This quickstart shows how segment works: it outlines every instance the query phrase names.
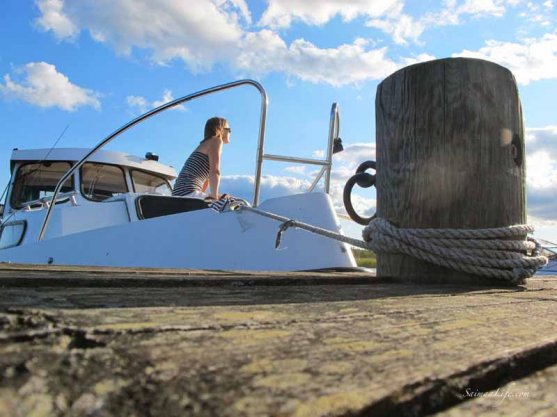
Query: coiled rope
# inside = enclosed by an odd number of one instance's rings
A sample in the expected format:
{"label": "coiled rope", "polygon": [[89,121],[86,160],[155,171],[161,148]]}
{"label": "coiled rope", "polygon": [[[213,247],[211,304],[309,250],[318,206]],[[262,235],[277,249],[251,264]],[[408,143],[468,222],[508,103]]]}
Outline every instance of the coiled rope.
{"label": "coiled rope", "polygon": [[425,261],[454,270],[503,280],[515,284],[519,283],[534,275],[539,268],[547,264],[547,258],[540,255],[542,246],[536,239],[529,237],[525,240],[504,240],[519,238],[533,232],[534,228],[529,225],[517,225],[505,227],[484,229],[411,229],[397,228],[385,219],[375,218],[364,229],[362,233],[364,240],[354,239],[335,232],[245,205],[241,204],[230,208],[235,211],[246,211],[281,222],[276,238],[275,249],[280,246],[282,234],[290,227],[298,228],[364,249],[387,253],[401,253]]}
{"label": "coiled rope", "polygon": [[547,264],[547,258],[540,255],[542,247],[536,239],[529,237],[525,240],[504,240],[511,238],[519,238],[533,232],[534,228],[529,225],[515,225],[506,227],[483,229],[409,229],[397,228],[385,219],[375,218],[363,231],[363,237],[367,244],[368,248],[376,252],[393,253],[400,253],[441,266],[462,272],[500,279],[516,284],[534,275],[539,268]]}

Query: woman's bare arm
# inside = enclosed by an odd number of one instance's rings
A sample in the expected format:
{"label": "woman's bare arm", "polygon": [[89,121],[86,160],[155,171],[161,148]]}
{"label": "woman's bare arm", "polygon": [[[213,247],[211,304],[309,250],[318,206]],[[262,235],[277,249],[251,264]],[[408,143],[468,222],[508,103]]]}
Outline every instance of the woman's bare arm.
{"label": "woman's bare arm", "polygon": [[217,199],[219,198],[220,170],[220,161],[222,149],[222,141],[218,138],[214,138],[210,140],[208,152],[209,160],[209,169],[210,167],[209,175],[210,197]]}

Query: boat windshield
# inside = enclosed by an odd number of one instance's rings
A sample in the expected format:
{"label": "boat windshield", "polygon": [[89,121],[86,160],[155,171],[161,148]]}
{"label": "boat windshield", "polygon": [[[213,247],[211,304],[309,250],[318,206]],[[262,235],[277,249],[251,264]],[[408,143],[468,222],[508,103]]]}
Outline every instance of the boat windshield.
{"label": "boat windshield", "polygon": [[83,165],[81,169],[81,190],[84,197],[93,201],[102,201],[119,194],[128,192],[124,171],[120,166],[98,163],[88,162]]}
{"label": "boat windshield", "polygon": [[[65,173],[69,170],[71,166],[70,162],[58,162],[45,161],[37,162],[27,163],[19,167],[14,182],[10,200],[11,207],[17,209],[22,208],[25,204],[42,198],[51,196],[57,184]],[[60,191],[63,193],[73,191],[73,177],[66,181]]]}
{"label": "boat windshield", "polygon": [[131,175],[134,188],[134,191],[138,193],[156,193],[164,195],[172,195],[172,190],[170,185],[166,179],[151,173],[146,172],[137,170],[133,169],[135,170],[131,170]]}

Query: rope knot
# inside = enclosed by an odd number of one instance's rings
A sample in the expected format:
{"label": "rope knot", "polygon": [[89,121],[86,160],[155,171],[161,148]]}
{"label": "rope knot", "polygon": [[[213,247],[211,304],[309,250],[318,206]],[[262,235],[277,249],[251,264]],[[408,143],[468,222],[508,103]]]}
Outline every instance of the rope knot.
{"label": "rope knot", "polygon": [[281,224],[277,233],[275,244],[275,249],[278,249],[280,245],[282,236],[282,233],[288,229],[290,227],[296,226],[296,221],[292,219],[289,219]]}

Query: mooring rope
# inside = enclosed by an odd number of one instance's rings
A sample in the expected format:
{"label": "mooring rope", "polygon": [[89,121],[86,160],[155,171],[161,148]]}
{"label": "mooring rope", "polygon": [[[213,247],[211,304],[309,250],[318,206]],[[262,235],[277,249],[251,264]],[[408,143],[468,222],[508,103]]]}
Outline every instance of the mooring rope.
{"label": "mooring rope", "polygon": [[457,271],[504,280],[516,284],[534,275],[539,268],[547,264],[547,258],[541,255],[541,245],[536,239],[529,237],[525,240],[503,240],[511,238],[519,238],[535,231],[531,225],[516,225],[505,227],[481,229],[411,229],[397,228],[385,219],[377,218],[372,220],[362,233],[364,240],[354,239],[335,232],[245,205],[239,205],[231,208],[232,210],[247,211],[281,222],[276,238],[275,247],[279,247],[282,235],[290,227],[298,228],[364,249],[387,253],[400,253]]}
{"label": "mooring rope", "polygon": [[362,240],[351,238],[335,232],[305,223],[269,212],[245,205],[240,205],[233,208],[231,210],[247,211],[278,221],[282,223],[278,231],[275,244],[275,248],[279,248],[282,235],[287,229],[291,227],[303,229],[307,231],[339,241],[344,242],[363,249],[368,249],[366,243]]}

